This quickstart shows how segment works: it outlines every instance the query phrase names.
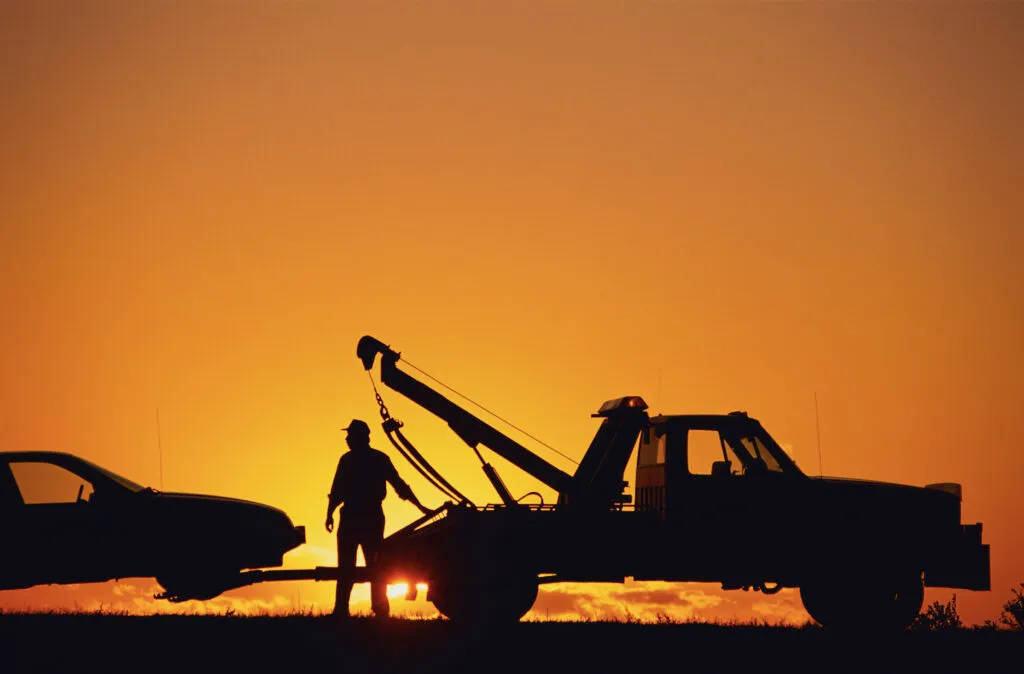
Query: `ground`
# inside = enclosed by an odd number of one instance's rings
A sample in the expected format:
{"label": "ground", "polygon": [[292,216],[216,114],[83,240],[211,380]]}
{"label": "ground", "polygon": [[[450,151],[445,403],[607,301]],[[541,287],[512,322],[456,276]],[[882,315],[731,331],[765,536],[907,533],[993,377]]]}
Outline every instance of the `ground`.
{"label": "ground", "polygon": [[342,625],[324,616],[259,617],[0,614],[0,671],[10,674],[25,672],[170,672],[193,674],[200,672],[482,672],[625,672],[641,670],[739,672],[947,672],[1018,671],[1024,656],[1024,634],[978,630],[900,634],[881,637],[831,635],[814,626],[801,628],[741,625],[529,622],[492,629],[461,629],[445,620],[395,620],[382,624],[360,617]]}

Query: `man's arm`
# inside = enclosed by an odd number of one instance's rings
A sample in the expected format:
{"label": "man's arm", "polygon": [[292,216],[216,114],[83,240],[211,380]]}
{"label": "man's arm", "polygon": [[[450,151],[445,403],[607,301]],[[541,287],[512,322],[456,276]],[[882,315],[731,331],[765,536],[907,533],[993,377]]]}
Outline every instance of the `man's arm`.
{"label": "man's arm", "polygon": [[414,504],[422,513],[427,514],[432,511],[427,508],[420,502],[406,482],[402,480],[390,459],[385,455],[387,462],[387,472],[386,479],[392,486],[399,497]]}
{"label": "man's arm", "polygon": [[342,463],[340,459],[336,471],[328,497],[328,503],[325,527],[329,533],[333,531],[334,526],[333,511],[343,503],[342,484]]}

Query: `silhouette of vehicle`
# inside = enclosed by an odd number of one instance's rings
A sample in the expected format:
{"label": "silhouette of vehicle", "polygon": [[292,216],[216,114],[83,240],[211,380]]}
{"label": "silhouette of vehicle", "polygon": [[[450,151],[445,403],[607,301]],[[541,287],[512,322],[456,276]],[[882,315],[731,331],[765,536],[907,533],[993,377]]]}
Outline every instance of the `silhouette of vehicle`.
{"label": "silhouette of vehicle", "polygon": [[24,588],[42,584],[86,583],[136,577],[154,577],[167,592],[158,596],[175,601],[211,598],[230,588],[245,584],[242,569],[281,566],[284,553],[306,542],[304,528],[295,526],[283,511],[258,503],[212,496],[162,492],[135,483],[77,456],[63,452],[0,452],[0,589]]}
{"label": "silhouette of vehicle", "polygon": [[[573,476],[567,474],[397,367],[401,355],[368,335],[358,343],[357,354],[369,372],[380,354],[382,382],[442,419],[473,449],[502,503],[477,507],[440,476],[405,436],[377,393],[385,430],[394,447],[452,501],[386,538],[375,570],[391,583],[428,584],[427,597],[447,617],[458,620],[518,620],[532,607],[541,583],[641,580],[716,582],[726,589],[746,589],[772,594],[784,588],[798,588],[806,609],[816,621],[830,627],[906,628],[921,609],[924,586],[990,590],[989,546],[981,542],[981,524],[961,524],[961,487],[955,483],[919,487],[861,480],[807,476],[757,420],[742,412],[717,415],[649,415],[641,397],[631,396],[605,402],[594,416],[602,422]],[[511,495],[493,467],[479,453],[481,444],[559,493],[556,504],[525,504]],[[635,504],[625,490],[624,471],[637,447]]]}

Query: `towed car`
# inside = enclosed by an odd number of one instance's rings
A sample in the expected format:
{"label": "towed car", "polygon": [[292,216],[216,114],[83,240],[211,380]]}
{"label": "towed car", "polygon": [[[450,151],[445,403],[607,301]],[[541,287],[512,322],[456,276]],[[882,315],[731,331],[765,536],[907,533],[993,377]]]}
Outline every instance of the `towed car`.
{"label": "towed car", "polygon": [[304,526],[295,526],[285,512],[264,504],[230,498],[158,491],[135,483],[80,457],[60,452],[0,452],[0,590],[32,587],[36,585],[86,583],[136,577],[154,577],[166,592],[158,596],[174,601],[211,598],[240,584],[243,570],[282,566],[284,554],[305,542]]}

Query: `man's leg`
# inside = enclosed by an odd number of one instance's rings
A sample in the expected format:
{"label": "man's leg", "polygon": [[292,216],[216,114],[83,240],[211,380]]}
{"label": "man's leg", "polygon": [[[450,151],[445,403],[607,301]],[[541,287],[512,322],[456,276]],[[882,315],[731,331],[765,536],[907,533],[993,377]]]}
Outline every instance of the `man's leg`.
{"label": "man's leg", "polygon": [[337,543],[339,578],[336,584],[336,591],[334,615],[349,616],[349,603],[352,587],[358,541],[357,537],[343,525],[339,521],[339,528],[337,536]]}
{"label": "man's leg", "polygon": [[386,591],[387,587],[384,579],[377,579],[376,572],[377,558],[383,538],[384,524],[383,512],[380,517],[368,523],[366,534],[363,540],[363,549],[370,572],[371,578],[371,604],[375,617],[388,617],[390,613],[390,606]]}

